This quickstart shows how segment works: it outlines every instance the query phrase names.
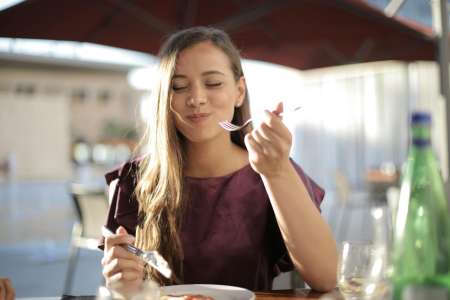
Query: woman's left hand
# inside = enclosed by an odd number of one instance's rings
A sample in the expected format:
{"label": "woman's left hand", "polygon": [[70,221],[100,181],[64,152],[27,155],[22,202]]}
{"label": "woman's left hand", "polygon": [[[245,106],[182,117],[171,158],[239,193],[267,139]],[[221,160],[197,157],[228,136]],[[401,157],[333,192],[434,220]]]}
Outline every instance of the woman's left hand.
{"label": "woman's left hand", "polygon": [[249,133],[245,137],[245,142],[249,155],[249,160],[252,167],[256,172],[263,176],[270,177],[276,176],[282,173],[290,164],[289,155],[292,143],[292,136],[288,129],[284,124],[279,114],[283,112],[283,105],[281,101],[273,112],[266,111],[262,122]]}

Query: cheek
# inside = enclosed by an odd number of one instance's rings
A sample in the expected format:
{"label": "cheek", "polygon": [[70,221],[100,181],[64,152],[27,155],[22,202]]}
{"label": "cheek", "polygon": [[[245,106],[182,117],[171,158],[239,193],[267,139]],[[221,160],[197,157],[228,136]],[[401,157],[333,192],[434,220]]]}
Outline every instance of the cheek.
{"label": "cheek", "polygon": [[183,121],[179,115],[173,112],[172,111],[173,120],[173,124],[178,132],[181,133],[182,136],[189,139],[192,129]]}
{"label": "cheek", "polygon": [[173,123],[178,130],[182,130],[183,124],[184,123],[182,119],[180,114],[172,110],[171,115],[172,113]]}
{"label": "cheek", "polygon": [[182,101],[181,97],[177,96],[172,96],[170,102],[170,110],[176,119],[180,115],[182,115],[185,108],[184,102]]}
{"label": "cheek", "polygon": [[179,96],[172,95],[169,100],[170,106],[170,110],[173,112],[180,112],[181,108],[182,108],[181,104],[182,104],[181,100]]}
{"label": "cheek", "polygon": [[182,122],[181,118],[182,112],[184,106],[182,104],[181,99],[178,98],[180,97],[171,97],[170,102],[170,112],[172,116],[174,123],[177,129],[179,129]]}
{"label": "cheek", "polygon": [[216,102],[215,100],[217,110],[221,112],[220,117],[221,120],[232,120],[234,115],[235,107],[235,96],[233,93],[229,92],[228,93],[224,93],[220,98],[218,97]]}
{"label": "cheek", "polygon": [[216,93],[211,95],[210,99],[211,105],[215,106],[217,108],[229,110],[235,107],[236,97],[231,91],[227,91],[227,92]]}
{"label": "cheek", "polygon": [[233,118],[234,112],[234,103],[231,102],[229,98],[224,98],[220,100],[216,98],[216,101],[212,102],[211,105],[216,115],[217,121],[230,120]]}

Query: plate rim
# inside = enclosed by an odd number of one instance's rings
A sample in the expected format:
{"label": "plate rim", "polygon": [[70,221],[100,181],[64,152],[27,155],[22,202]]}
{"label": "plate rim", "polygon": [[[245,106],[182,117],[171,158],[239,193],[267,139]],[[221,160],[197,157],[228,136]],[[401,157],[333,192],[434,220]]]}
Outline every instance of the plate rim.
{"label": "plate rim", "polygon": [[163,290],[166,288],[186,287],[192,286],[197,287],[217,287],[228,288],[228,290],[237,290],[244,291],[250,293],[251,297],[247,300],[255,300],[256,296],[254,292],[248,289],[242,287],[230,285],[214,284],[181,284],[177,285],[172,285],[162,286],[161,289]]}

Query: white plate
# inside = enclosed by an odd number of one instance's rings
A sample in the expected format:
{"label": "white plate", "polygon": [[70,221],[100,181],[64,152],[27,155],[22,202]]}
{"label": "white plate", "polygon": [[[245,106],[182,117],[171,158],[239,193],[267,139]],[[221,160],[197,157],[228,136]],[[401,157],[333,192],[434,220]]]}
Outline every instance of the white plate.
{"label": "white plate", "polygon": [[242,288],[233,286],[219,285],[197,284],[192,284],[190,285],[178,285],[166,286],[161,288],[164,293],[172,295],[193,294],[199,294],[212,297],[216,300],[255,300],[255,295],[252,291]]}

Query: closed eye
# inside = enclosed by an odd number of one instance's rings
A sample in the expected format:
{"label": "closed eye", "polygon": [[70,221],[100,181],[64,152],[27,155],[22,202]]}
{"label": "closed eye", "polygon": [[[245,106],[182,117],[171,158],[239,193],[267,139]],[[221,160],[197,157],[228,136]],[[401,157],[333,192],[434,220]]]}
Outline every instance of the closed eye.
{"label": "closed eye", "polygon": [[174,85],[173,84],[172,89],[174,92],[178,92],[183,90],[187,88],[187,86],[178,86]]}
{"label": "closed eye", "polygon": [[206,83],[206,86],[209,87],[220,87],[222,84],[222,82],[209,82],[211,83]]}

